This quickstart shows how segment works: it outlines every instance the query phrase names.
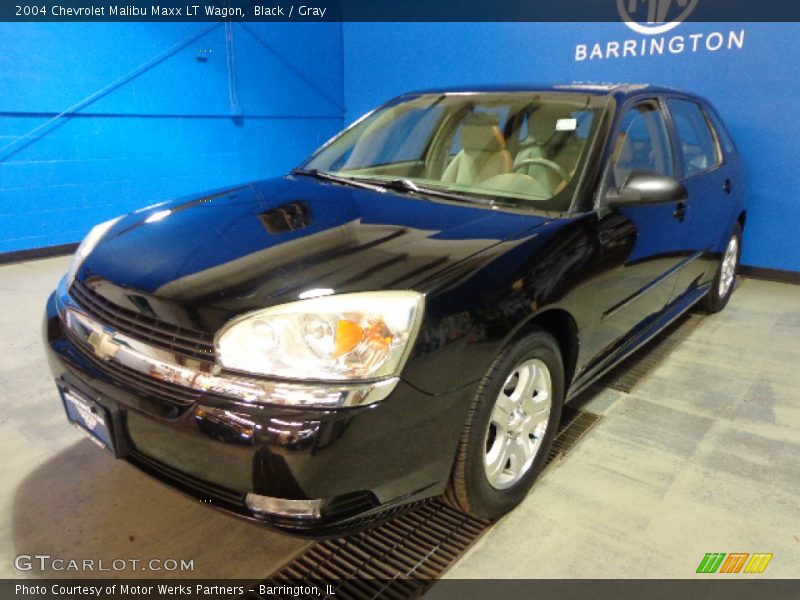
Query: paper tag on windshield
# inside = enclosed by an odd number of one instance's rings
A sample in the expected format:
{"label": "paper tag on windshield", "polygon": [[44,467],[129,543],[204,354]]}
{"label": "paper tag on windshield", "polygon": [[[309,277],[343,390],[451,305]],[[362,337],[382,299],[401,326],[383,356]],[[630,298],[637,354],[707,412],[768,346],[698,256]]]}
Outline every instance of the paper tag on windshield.
{"label": "paper tag on windshield", "polygon": [[573,118],[564,118],[558,120],[556,126],[556,131],[575,131],[578,127],[578,123],[577,119]]}

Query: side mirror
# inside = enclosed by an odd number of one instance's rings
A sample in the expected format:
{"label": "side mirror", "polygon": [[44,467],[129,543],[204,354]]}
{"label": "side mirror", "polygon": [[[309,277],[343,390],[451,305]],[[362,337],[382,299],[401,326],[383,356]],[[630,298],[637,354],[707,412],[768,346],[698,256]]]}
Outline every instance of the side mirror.
{"label": "side mirror", "polygon": [[625,184],[617,191],[609,193],[606,199],[606,203],[609,207],[639,205],[676,203],[686,200],[688,196],[687,190],[678,180],[673,177],[650,173],[634,172],[628,178]]}

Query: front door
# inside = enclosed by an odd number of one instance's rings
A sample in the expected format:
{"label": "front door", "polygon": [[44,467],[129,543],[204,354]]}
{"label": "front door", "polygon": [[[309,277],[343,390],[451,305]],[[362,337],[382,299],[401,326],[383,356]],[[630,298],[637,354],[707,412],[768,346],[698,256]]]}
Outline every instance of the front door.
{"label": "front door", "polygon": [[[601,313],[599,326],[590,334],[599,338],[590,341],[603,350],[597,358],[598,363],[611,355],[628,341],[632,335],[647,328],[660,314],[671,298],[680,267],[688,254],[688,229],[682,204],[664,204],[628,206],[612,210],[600,219],[598,225],[599,242],[606,259],[607,267],[599,279],[594,281],[592,290]],[[614,187],[621,188],[633,172],[644,172],[673,176],[675,164],[662,104],[656,100],[646,100],[628,109],[623,116],[615,136],[609,176]]]}

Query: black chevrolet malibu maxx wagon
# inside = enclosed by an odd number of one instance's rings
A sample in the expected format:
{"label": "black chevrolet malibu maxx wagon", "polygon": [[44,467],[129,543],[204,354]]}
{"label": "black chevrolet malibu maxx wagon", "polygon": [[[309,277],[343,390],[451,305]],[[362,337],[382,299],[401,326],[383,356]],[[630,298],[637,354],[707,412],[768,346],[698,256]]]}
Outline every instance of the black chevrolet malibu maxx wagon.
{"label": "black chevrolet malibu maxx wagon", "polygon": [[329,142],[291,174],[156,205],[96,226],[82,243],[69,270],[47,303],[45,334],[50,363],[68,419],[117,456],[190,495],[237,514],[296,533],[323,535],[360,527],[395,507],[440,494],[461,510],[486,520],[498,517],[522,501],[543,466],[565,404],[695,303],[712,312],[723,309],[733,291],[745,223],[746,175],[737,150],[714,108],[697,96],[646,85],[565,85],[530,89],[438,90],[405,94],[379,107]]}

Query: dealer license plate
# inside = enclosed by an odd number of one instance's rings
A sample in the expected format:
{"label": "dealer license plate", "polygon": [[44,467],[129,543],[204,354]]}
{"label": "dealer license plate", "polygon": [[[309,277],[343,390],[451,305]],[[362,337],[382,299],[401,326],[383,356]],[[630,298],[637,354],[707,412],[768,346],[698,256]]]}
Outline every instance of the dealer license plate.
{"label": "dealer license plate", "polygon": [[93,400],[71,389],[64,389],[61,393],[69,421],[87,433],[92,441],[114,452],[112,437],[106,410],[99,404]]}

